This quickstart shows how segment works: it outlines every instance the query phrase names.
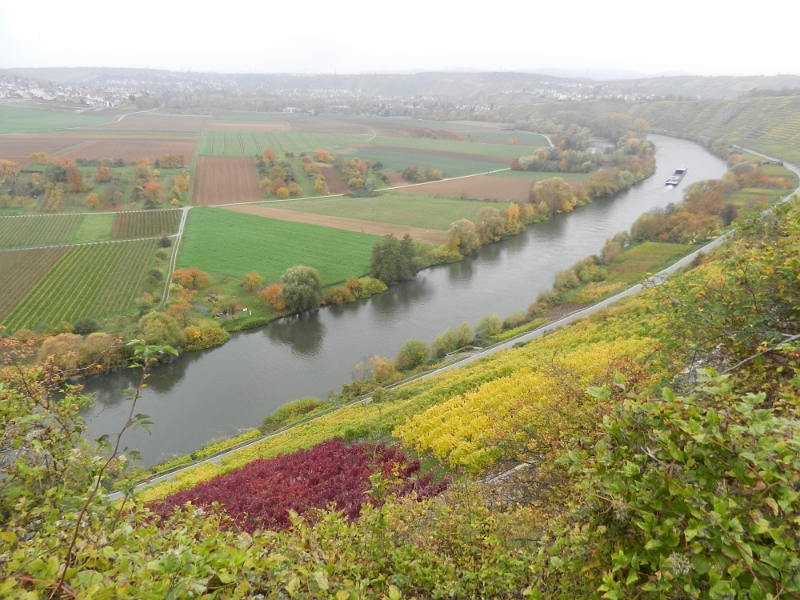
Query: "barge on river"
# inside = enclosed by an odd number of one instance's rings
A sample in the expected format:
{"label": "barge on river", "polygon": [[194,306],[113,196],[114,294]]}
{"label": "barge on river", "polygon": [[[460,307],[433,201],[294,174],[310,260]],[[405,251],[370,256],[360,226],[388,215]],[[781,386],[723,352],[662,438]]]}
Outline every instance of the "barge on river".
{"label": "barge on river", "polygon": [[670,186],[677,186],[686,174],[688,169],[684,166],[682,166],[674,171],[674,172],[666,181],[665,185]]}

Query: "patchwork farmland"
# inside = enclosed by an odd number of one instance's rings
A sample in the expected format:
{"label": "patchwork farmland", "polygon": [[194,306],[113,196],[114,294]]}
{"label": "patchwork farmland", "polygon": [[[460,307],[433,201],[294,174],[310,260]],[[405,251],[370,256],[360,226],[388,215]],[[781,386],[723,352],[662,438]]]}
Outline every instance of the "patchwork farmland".
{"label": "patchwork farmland", "polygon": [[310,152],[322,149],[330,149],[348,146],[357,143],[366,141],[369,136],[361,136],[338,134],[271,132],[256,131],[252,132],[208,131],[202,133],[199,151],[200,156],[245,156],[250,157],[261,154],[265,148],[272,147],[279,156],[288,153]]}

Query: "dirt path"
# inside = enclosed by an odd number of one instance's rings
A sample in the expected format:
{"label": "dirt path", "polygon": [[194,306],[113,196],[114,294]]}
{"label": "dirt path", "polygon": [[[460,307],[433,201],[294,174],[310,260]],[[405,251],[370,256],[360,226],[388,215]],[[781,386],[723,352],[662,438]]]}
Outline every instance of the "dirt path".
{"label": "dirt path", "polygon": [[427,229],[401,225],[340,217],[336,217],[267,207],[262,205],[232,205],[217,207],[230,211],[293,222],[317,225],[381,236],[391,234],[398,238],[408,234],[414,239],[430,242],[436,244],[442,244],[447,242],[447,232],[435,229]]}

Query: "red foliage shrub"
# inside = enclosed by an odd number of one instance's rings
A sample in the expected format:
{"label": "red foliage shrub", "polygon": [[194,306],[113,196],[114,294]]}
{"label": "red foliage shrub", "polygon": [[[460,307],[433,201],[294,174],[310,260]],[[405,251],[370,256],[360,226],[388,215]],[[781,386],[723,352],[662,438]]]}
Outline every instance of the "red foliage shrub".
{"label": "red foliage shrub", "polygon": [[308,449],[269,459],[259,459],[238,470],[215,478],[150,505],[152,511],[166,519],[175,509],[190,501],[195,506],[209,507],[217,502],[231,519],[235,528],[251,533],[256,529],[279,529],[289,526],[289,509],[301,513],[311,508],[323,509],[332,504],[352,520],[357,517],[364,502],[369,501],[370,475],[379,470],[388,478],[396,476],[400,481],[392,491],[401,496],[415,492],[420,499],[442,493],[449,481],[432,482],[432,474],[415,477],[421,467],[418,460],[409,462],[398,447],[364,443],[348,444],[339,439],[333,439]]}

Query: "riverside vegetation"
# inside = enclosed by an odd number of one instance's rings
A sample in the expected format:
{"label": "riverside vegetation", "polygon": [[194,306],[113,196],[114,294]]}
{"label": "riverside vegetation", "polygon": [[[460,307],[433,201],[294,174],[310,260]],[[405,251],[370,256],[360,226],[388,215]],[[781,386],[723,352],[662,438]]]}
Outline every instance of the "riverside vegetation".
{"label": "riverside vegetation", "polygon": [[[0,586],[3,595],[154,597],[269,596],[354,598],[387,597],[661,597],[677,594],[701,597],[790,597],[799,593],[797,537],[798,433],[798,257],[800,249],[800,199],[767,213],[739,218],[734,239],[706,262],[650,291],[521,347],[385,394],[379,401],[340,410],[230,456],[230,460],[137,495],[120,477],[126,460],[118,449],[100,460],[81,438],[77,409],[87,401],[74,388],[59,402],[51,398],[59,371],[26,367],[15,360],[25,345],[4,339],[2,444],[5,453],[0,554],[6,578]],[[424,455],[428,470],[436,458],[455,468],[456,480],[437,497],[404,496],[393,469],[371,467],[369,499],[354,518],[338,506],[290,513],[288,529],[273,531],[245,525],[225,513],[230,497],[212,491],[253,459],[289,454],[336,437],[394,439]],[[158,515],[146,504],[228,471],[203,493],[204,501]],[[531,466],[493,484],[470,478],[520,461]],[[145,367],[164,349],[137,343],[133,347]],[[313,470],[296,469],[294,482],[320,486],[315,461]],[[118,479],[124,499],[111,502],[100,490]],[[128,426],[147,425],[145,416],[130,419]]]}
{"label": "riverside vegetation", "polygon": [[[4,477],[0,493],[0,560],[7,578],[0,586],[2,595],[155,597],[266,596],[358,598],[382,597],[662,597],[676,594],[700,597],[791,597],[800,594],[796,525],[800,459],[797,446],[798,338],[800,202],[796,199],[769,212],[741,216],[730,244],[660,287],[529,343],[431,378],[373,394],[373,402],[341,408],[209,464],[185,471],[173,481],[136,494],[123,469],[129,461],[118,445],[93,448],[81,438],[80,408],[89,401],[72,387],[60,401],[53,395],[69,373],[46,358],[43,367],[26,366],[32,342],[5,337],[2,382]],[[369,501],[360,506],[295,505],[286,529],[274,531],[242,522],[233,512],[238,468],[287,454],[296,478],[273,480],[280,485],[320,491],[334,475],[292,453],[336,438],[372,443],[392,441],[419,455],[429,483],[451,469],[456,481],[438,495],[407,493],[402,460],[369,460]],[[597,284],[625,254],[626,235],[611,240],[598,260],[581,261],[557,281],[557,299],[539,298],[540,305],[567,300],[580,284]],[[689,241],[699,241],[712,230],[705,216],[718,209],[713,186],[707,185],[672,212],[694,214],[698,227]],[[141,342],[128,347],[145,370],[170,347]],[[319,281],[307,272],[284,283],[301,283],[300,302],[316,298]],[[403,367],[421,363],[425,347],[409,342],[398,357]],[[396,240],[388,255],[413,260],[413,242]],[[278,425],[317,407],[308,402],[272,420]],[[476,480],[520,463],[530,466],[487,483]],[[135,415],[135,391],[126,427],[147,426],[146,416]],[[333,473],[348,473],[348,452],[336,455]],[[643,230],[657,239],[676,228],[669,218],[667,227]],[[111,502],[102,491],[116,484],[124,499]],[[197,501],[174,511],[166,508],[186,497]],[[469,333],[466,329],[447,335],[458,343]],[[189,492],[198,482],[207,482],[201,496]],[[497,330],[497,321],[487,318],[487,330]]]}

